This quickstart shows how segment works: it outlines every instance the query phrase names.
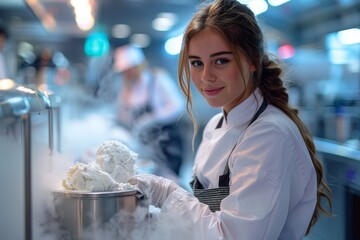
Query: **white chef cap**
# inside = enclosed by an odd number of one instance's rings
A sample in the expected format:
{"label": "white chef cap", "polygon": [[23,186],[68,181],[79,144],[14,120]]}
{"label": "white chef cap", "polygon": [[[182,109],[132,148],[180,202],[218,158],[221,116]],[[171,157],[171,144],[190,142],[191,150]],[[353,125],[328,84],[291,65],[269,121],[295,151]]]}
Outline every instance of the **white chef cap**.
{"label": "white chef cap", "polygon": [[142,64],[145,59],[144,53],[143,53],[142,49],[130,44],[119,47],[114,50],[114,70],[118,72],[122,72],[128,69]]}

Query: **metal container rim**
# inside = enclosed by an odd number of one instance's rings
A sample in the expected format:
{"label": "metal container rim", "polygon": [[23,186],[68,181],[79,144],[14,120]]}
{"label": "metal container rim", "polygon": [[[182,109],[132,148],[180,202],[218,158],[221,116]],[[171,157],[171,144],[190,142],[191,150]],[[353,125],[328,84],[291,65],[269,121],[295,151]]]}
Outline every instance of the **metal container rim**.
{"label": "metal container rim", "polygon": [[131,196],[135,195],[139,195],[139,192],[136,190],[126,190],[120,191],[100,192],[90,192],[71,190],[59,190],[53,192],[54,196],[58,197],[67,198],[88,198],[93,199],[102,198]]}

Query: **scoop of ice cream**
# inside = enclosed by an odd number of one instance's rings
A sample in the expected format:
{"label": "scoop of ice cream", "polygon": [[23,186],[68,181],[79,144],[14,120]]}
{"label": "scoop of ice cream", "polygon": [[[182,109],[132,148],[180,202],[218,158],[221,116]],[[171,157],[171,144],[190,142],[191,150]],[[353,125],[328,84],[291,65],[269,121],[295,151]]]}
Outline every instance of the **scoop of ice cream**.
{"label": "scoop of ice cream", "polygon": [[135,190],[136,188],[136,186],[129,183],[117,183],[116,189],[113,191],[120,191]]}
{"label": "scoop of ice cream", "polygon": [[130,150],[127,146],[119,141],[113,140],[109,140],[111,141],[106,141],[101,144],[97,151],[96,156],[96,163],[100,166],[101,170],[106,172],[110,174],[116,182],[121,183],[126,183],[129,178],[135,174],[135,161],[138,155],[134,152]]}
{"label": "scoop of ice cream", "polygon": [[65,177],[62,182],[62,186],[67,190],[78,190],[95,192],[112,191],[118,188],[117,184],[114,180],[107,172],[101,171],[100,167],[96,164],[92,163],[88,164],[82,163],[77,163],[68,170]]}

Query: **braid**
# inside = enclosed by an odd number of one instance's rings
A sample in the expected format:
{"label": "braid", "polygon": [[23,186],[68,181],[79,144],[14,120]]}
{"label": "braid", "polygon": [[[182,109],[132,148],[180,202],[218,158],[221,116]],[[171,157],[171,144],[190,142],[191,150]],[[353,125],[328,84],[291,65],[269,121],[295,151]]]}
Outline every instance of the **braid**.
{"label": "braid", "polygon": [[268,100],[270,104],[282,109],[286,108],[288,101],[288,95],[285,86],[284,87],[283,82],[279,77],[283,72],[282,70],[276,62],[269,60],[268,54],[263,57],[262,65],[260,71],[261,76],[254,76],[260,81],[255,81],[263,94],[264,98]]}
{"label": "braid", "polygon": [[[309,130],[299,117],[297,109],[290,107],[288,103],[288,94],[281,78],[282,71],[278,63],[269,59],[268,55],[264,55],[262,64],[261,75],[256,77],[261,81],[258,81],[258,87],[261,91],[265,99],[271,104],[278,108],[294,121],[298,128],[306,145],[315,169],[317,177],[317,200],[316,207],[307,230],[306,234],[308,234],[313,226],[317,221],[321,213],[328,215],[331,215],[332,204],[331,203],[331,191],[323,179],[323,167],[320,161],[316,155],[316,148]],[[329,205],[330,211],[326,210],[321,203],[324,198]]]}

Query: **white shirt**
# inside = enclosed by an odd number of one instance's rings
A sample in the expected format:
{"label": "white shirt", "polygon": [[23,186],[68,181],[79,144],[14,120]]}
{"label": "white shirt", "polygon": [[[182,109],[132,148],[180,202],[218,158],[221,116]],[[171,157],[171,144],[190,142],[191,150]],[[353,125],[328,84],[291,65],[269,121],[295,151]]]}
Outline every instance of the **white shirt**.
{"label": "white shirt", "polygon": [[3,79],[5,79],[7,77],[6,70],[5,60],[2,52],[0,50],[0,80]]}
{"label": "white shirt", "polygon": [[268,240],[277,239],[292,240],[303,239],[313,213],[316,203],[317,180],[315,170],[306,146],[296,125],[281,111],[270,104],[254,123],[246,128],[252,117],[263,101],[260,91],[256,90],[254,94],[229,112],[226,120],[220,129],[215,129],[218,122],[223,113],[218,114],[211,119],[204,130],[202,142],[199,147],[194,164],[193,172],[205,188],[211,188],[218,187],[218,177],[222,174],[231,149],[237,144],[229,159],[230,179],[230,195],[221,202],[221,211],[211,212],[207,206],[199,202],[194,196],[178,191],[173,192],[165,202],[163,208],[163,212],[171,212],[187,219],[191,222],[197,235],[193,239],[223,239]]}
{"label": "white shirt", "polygon": [[[185,109],[184,100],[181,95],[179,90],[176,85],[174,80],[167,74],[157,69],[153,75],[150,75],[150,71],[144,71],[138,81],[134,81],[132,86],[123,84],[118,100],[118,120],[127,126],[132,127],[132,124],[141,125],[145,125],[148,123],[159,123],[163,124],[175,122],[183,112]],[[145,114],[139,119],[134,119],[132,114],[140,108],[142,108],[148,104],[149,102],[152,108],[152,112]]]}

